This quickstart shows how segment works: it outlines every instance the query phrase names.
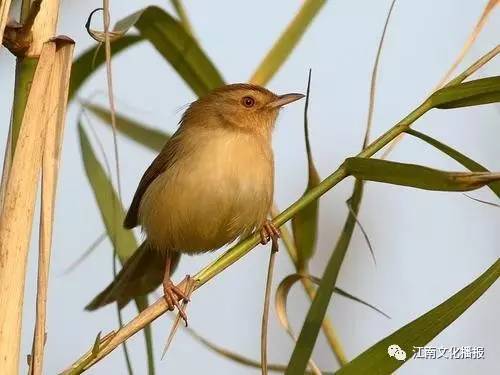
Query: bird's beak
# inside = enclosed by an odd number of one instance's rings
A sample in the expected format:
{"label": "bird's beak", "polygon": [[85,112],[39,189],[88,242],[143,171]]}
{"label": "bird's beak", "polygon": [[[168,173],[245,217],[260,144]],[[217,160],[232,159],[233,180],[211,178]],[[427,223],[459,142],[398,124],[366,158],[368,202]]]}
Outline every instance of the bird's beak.
{"label": "bird's beak", "polygon": [[276,108],[281,107],[288,104],[296,101],[304,97],[305,95],[298,93],[290,93],[282,95],[281,95],[277,97],[277,98],[266,105],[266,107],[271,108]]}

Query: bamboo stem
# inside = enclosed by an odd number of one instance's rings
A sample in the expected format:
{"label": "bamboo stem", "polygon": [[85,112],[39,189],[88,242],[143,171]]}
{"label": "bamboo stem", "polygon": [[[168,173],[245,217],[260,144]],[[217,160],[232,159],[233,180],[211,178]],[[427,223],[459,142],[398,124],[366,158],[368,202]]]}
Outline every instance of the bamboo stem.
{"label": "bamboo stem", "polygon": [[[116,347],[167,311],[167,305],[164,298],[160,298],[113,335],[111,339],[104,344],[99,346],[90,354],[86,353],[75,362],[61,374],[68,375],[79,374],[92,366],[113,351]],[[195,282],[193,292],[202,286],[252,250],[260,241],[260,234],[256,233],[235,245],[210,264],[198,272],[193,278]],[[283,225],[301,210],[313,201],[320,197],[348,176],[346,169],[343,164],[318,185],[310,190],[285,210],[273,219],[273,224],[278,227]],[[369,158],[406,130],[417,120],[432,108],[431,101],[427,99],[413,111],[355,156]],[[492,58],[485,55],[476,62],[457,78],[468,72],[474,71],[488,62]],[[184,287],[181,282],[180,288]]]}

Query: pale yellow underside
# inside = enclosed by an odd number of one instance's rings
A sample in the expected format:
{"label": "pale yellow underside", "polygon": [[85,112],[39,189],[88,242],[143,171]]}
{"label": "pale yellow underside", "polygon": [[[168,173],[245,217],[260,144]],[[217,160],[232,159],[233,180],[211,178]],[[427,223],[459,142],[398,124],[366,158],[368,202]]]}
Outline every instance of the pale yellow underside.
{"label": "pale yellow underside", "polygon": [[[139,213],[139,219],[150,244],[159,251],[179,251],[185,253],[197,253],[217,249],[241,236],[249,233],[263,224],[269,211],[273,192],[273,161],[270,140],[265,140],[250,133],[232,131],[222,128],[216,130],[199,128],[181,135],[187,147],[182,147],[175,163],[153,181],[142,198]],[[196,152],[184,152],[183,150],[193,150],[193,146]]]}

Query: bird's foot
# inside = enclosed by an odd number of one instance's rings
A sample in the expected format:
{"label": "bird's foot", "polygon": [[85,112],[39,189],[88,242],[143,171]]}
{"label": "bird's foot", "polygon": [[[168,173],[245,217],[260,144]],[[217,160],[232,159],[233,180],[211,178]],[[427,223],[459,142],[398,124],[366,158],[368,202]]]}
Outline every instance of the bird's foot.
{"label": "bird's foot", "polygon": [[260,243],[264,245],[265,245],[270,241],[268,240],[272,240],[273,244],[277,243],[277,239],[280,238],[280,232],[278,228],[269,220],[262,226],[262,227],[260,231],[261,242]]}
{"label": "bird's foot", "polygon": [[183,291],[170,280],[172,279],[168,279],[163,282],[164,297],[168,307],[168,310],[172,311],[176,306],[178,310],[181,317],[184,321],[187,327],[187,315],[185,311],[181,305],[180,305],[179,301],[183,301],[186,303],[190,301],[189,296],[186,292]]}

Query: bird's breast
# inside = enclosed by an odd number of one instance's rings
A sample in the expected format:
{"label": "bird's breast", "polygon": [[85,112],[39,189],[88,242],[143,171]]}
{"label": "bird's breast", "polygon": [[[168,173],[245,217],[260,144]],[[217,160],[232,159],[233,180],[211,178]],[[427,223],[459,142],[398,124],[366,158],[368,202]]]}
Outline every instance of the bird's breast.
{"label": "bird's breast", "polygon": [[147,190],[142,200],[139,213],[142,226],[153,246],[159,249],[192,253],[207,251],[219,248],[243,234],[247,234],[264,222],[269,211],[272,199],[274,170],[272,153],[269,142],[250,134],[232,132],[223,130],[204,133],[199,132],[184,140],[185,144],[181,147],[175,163],[157,178]]}

